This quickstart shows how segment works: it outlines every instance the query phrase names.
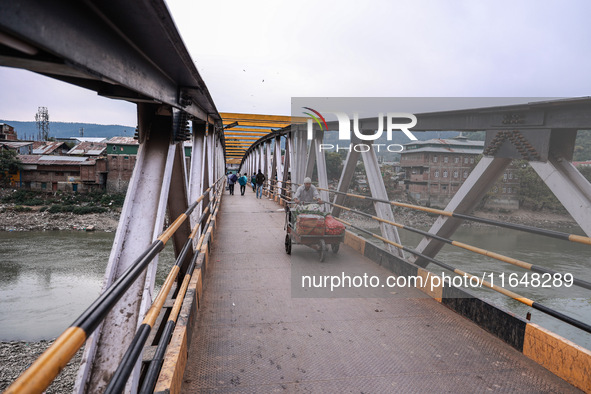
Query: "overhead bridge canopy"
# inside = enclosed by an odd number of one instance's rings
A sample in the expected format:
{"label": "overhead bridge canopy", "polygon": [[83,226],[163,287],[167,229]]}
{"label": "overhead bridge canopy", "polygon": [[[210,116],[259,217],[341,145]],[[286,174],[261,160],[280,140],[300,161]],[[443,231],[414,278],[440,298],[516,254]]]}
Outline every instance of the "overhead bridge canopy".
{"label": "overhead bridge canopy", "polygon": [[220,113],[223,122],[226,152],[226,164],[232,164],[236,165],[240,164],[244,155],[250,146],[258,140],[277,129],[281,129],[290,125],[293,117],[287,116],[252,114],[228,113]]}

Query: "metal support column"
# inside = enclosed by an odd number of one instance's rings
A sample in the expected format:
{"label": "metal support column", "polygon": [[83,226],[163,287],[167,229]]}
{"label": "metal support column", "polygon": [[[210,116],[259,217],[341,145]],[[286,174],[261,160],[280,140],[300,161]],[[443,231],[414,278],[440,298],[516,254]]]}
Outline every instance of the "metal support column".
{"label": "metal support column", "polygon": [[[352,149],[348,153],[342,171],[337,189],[339,192],[346,193],[348,192],[358,161],[360,157],[360,153]],[[336,204],[343,205],[345,200],[346,196],[341,194],[336,194],[333,201]],[[332,210],[332,215],[337,217],[341,214],[341,209],[335,206]]]}
{"label": "metal support column", "polygon": [[[325,154],[319,149],[323,141],[323,133],[319,131],[315,133],[315,134],[312,146],[314,146],[314,156],[316,156],[316,164],[318,179],[318,183],[320,187],[324,189],[328,189],[328,179],[327,174]],[[322,190],[320,192],[320,196],[323,201],[329,201],[329,192]]]}
{"label": "metal support column", "polygon": [[[367,177],[368,184],[370,188],[372,197],[378,199],[389,200],[385,187],[375,151],[372,145],[369,151],[360,152],[363,160]],[[391,205],[379,202],[373,202],[377,217],[391,221],[395,221]],[[400,239],[397,230],[394,226],[380,222],[380,226],[383,237],[389,240],[400,244]],[[397,248],[392,245],[388,244],[389,250],[394,254],[404,259],[403,251]]]}
{"label": "metal support column", "polygon": [[[162,231],[164,216],[163,210],[167,203],[169,181],[172,171],[174,159],[174,146],[170,145],[172,122],[171,117],[156,115],[157,107],[146,104],[138,104],[138,118],[140,137],[140,144],[136,162],[121,215],[105,276],[103,290],[109,287],[135,260],[156,237]],[[153,288],[153,283],[149,283],[152,276],[144,273],[130,288],[87,341],[77,379],[75,393],[102,393],[131,341],[142,316],[141,306],[144,287]],[[138,373],[137,368],[130,380],[132,384],[127,386],[128,391],[137,388]]]}
{"label": "metal support column", "polygon": [[550,157],[548,162],[529,162],[532,167],[551,190],[581,228],[588,236],[591,236],[591,185],[569,161],[563,158],[554,158]]}
{"label": "metal support column", "polygon": [[[484,156],[479,162],[445,208],[446,211],[450,211],[467,214],[473,210],[488,191],[502,174],[511,161],[509,158],[496,158]],[[440,216],[428,231],[445,238],[450,238],[463,221],[459,219]],[[444,245],[442,242],[429,238],[424,237],[415,250],[430,257],[434,257]],[[418,258],[414,258],[416,264],[423,267],[427,266],[428,262],[423,259]]]}
{"label": "metal support column", "polygon": [[[174,148],[175,152],[168,196],[168,201],[167,205],[169,217],[176,218],[187,210],[190,203],[188,197],[187,177],[185,163],[185,158],[183,142],[178,142]],[[190,221],[185,221],[178,229],[175,233],[172,238],[174,249],[175,257],[178,257],[183,247],[191,232],[191,225]],[[183,278],[193,255],[192,249],[190,249],[185,259],[180,268],[179,278]],[[151,305],[152,298],[149,299]]]}

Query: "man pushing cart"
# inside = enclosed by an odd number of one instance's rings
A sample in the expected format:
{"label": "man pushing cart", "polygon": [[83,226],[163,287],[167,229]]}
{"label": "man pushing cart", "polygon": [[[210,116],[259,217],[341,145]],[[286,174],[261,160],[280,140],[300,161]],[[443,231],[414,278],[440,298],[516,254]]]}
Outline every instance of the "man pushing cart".
{"label": "man pushing cart", "polygon": [[327,245],[331,245],[333,253],[337,253],[341,242],[343,241],[345,229],[344,225],[322,211],[320,204],[322,203],[317,188],[311,184],[311,179],[306,177],[302,185],[298,187],[294,196],[293,202],[286,207],[286,226],[287,232],[285,240],[285,249],[287,254],[291,254],[291,250],[292,244],[302,244],[317,250],[320,256],[320,262],[324,261]]}

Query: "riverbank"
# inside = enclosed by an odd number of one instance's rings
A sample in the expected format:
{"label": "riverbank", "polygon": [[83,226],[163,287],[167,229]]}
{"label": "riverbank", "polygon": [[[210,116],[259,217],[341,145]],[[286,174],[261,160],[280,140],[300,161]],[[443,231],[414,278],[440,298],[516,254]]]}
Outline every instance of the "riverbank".
{"label": "riverbank", "polygon": [[119,212],[115,211],[109,211],[102,213],[93,213],[81,215],[69,212],[65,213],[49,213],[47,210],[42,212],[36,209],[30,211],[20,212],[10,208],[4,208],[4,210],[0,215],[0,231],[41,231],[74,230],[99,231],[112,232],[116,230],[119,219]]}
{"label": "riverbank", "polygon": [[[28,342],[15,341],[11,342],[0,342],[0,360],[2,360],[2,368],[0,368],[0,391],[3,391],[43,353],[54,341],[50,341]],[[79,350],[72,359],[47,389],[45,392],[49,394],[54,393],[59,394],[73,391],[77,371],[82,355],[82,350]]]}
{"label": "riverbank", "polygon": [[[112,210],[102,213],[94,213],[81,215],[72,213],[51,213],[46,210],[41,212],[39,207],[34,207],[29,211],[18,211],[9,206],[0,206],[0,231],[25,231],[92,230],[110,232],[116,231],[120,214],[118,210]],[[510,212],[484,211],[476,211],[473,215],[485,218],[536,227],[568,230],[569,229],[578,229],[578,225],[570,215],[544,211],[533,211],[522,209]],[[414,227],[430,227],[436,219],[435,215],[408,209],[397,209],[394,214],[396,221],[403,224]],[[374,221],[359,215],[348,212],[342,212],[342,218],[358,226],[365,228],[372,228],[377,227]],[[479,227],[487,225],[479,223],[465,221],[462,226],[472,226]]]}

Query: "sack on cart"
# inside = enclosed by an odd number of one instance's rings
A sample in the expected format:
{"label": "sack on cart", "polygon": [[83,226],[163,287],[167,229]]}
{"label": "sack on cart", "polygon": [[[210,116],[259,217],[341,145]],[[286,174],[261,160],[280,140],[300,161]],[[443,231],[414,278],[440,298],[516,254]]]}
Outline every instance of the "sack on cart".
{"label": "sack on cart", "polygon": [[337,220],[332,216],[328,214],[325,218],[325,234],[328,235],[340,235],[344,234],[345,230],[345,225]]}
{"label": "sack on cart", "polygon": [[310,214],[298,214],[296,221],[296,231],[298,235],[311,235],[320,236],[324,235],[325,229],[325,219],[322,215]]}

